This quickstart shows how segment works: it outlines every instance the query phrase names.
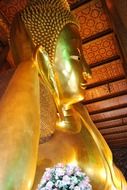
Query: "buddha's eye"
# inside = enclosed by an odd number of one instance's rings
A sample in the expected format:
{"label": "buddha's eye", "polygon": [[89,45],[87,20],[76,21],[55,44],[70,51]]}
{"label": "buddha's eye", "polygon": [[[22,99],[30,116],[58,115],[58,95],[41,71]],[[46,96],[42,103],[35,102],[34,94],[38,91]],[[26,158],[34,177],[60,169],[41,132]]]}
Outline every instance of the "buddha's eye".
{"label": "buddha's eye", "polygon": [[80,60],[80,56],[78,55],[72,55],[71,57],[70,55],[71,59],[78,61]]}

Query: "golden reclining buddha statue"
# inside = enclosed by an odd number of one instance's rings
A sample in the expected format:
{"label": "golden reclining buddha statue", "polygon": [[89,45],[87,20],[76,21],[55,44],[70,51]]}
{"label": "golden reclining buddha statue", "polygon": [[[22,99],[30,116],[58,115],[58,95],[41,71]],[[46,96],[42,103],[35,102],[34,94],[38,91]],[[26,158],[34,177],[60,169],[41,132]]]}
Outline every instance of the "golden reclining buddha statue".
{"label": "golden reclining buddha statue", "polygon": [[[84,91],[86,87],[86,81],[91,75],[90,71],[86,63],[83,55],[81,38],[80,37],[78,24],[76,22],[70,11],[69,6],[66,0],[31,0],[25,8],[15,16],[10,33],[10,45],[15,63],[17,66],[16,70],[0,102],[0,137],[1,141],[0,146],[1,153],[0,158],[0,190],[35,190],[44,172],[45,168],[53,166],[58,163],[70,163],[78,165],[90,178],[93,190],[123,190],[127,189],[127,185],[123,175],[113,163],[112,154],[107,144],[93,123],[88,113],[86,108],[82,106],[81,102],[84,98]],[[53,97],[57,112],[57,120],[53,134],[46,141],[39,145],[40,131],[40,102],[39,83],[40,79],[44,86],[46,86]],[[47,118],[51,116],[47,112]]]}

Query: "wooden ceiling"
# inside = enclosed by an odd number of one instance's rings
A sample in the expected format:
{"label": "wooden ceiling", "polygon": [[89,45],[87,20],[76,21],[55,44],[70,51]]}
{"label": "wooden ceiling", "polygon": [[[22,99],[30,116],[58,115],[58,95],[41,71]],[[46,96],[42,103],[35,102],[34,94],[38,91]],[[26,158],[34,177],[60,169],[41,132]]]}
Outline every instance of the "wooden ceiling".
{"label": "wooden ceiling", "polygon": [[72,11],[76,17],[80,24],[81,29],[80,30],[82,38],[84,54],[86,61],[89,65],[92,71],[92,78],[88,82],[87,89],[85,93],[85,101],[82,103],[87,106],[88,110],[93,121],[111,147],[120,147],[127,146],[127,82],[126,75],[124,67],[124,61],[122,56],[122,52],[117,39],[117,32],[113,28],[111,20],[106,10],[106,8],[101,0],[76,0],[78,1],[69,0]]}
{"label": "wooden ceiling", "polygon": [[[82,39],[84,55],[87,63],[88,63],[92,71],[93,78],[89,79],[86,91],[84,92],[85,100],[83,103],[88,109],[90,115],[93,121],[111,147],[120,147],[127,146],[127,82],[124,64],[124,60],[122,54],[123,53],[117,39],[117,32],[113,30],[112,22],[106,10],[103,0],[69,0],[72,12],[73,12],[80,24],[80,31]],[[26,5],[27,0],[18,1],[14,0],[12,1],[11,5],[6,1],[0,0],[0,12],[1,18],[6,18],[6,23],[8,26],[11,22],[16,12]],[[7,40],[7,29],[4,35],[6,40],[3,40],[3,32],[2,34],[4,24],[2,20],[0,20],[2,31],[0,28],[0,50],[1,52],[4,44],[6,48],[6,44],[2,43]]]}

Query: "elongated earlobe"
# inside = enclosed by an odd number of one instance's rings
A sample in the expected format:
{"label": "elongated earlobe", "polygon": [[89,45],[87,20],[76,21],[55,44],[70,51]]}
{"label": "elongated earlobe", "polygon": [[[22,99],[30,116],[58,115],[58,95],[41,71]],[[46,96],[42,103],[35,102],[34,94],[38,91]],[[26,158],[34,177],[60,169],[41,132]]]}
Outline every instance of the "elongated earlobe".
{"label": "elongated earlobe", "polygon": [[43,47],[44,46],[38,45],[35,49],[33,54],[33,58],[35,63],[34,63],[37,68],[39,75],[41,83],[46,85],[51,93],[57,106],[58,106],[59,102],[59,94],[57,85],[55,77],[55,72],[54,65],[52,65],[48,54]]}

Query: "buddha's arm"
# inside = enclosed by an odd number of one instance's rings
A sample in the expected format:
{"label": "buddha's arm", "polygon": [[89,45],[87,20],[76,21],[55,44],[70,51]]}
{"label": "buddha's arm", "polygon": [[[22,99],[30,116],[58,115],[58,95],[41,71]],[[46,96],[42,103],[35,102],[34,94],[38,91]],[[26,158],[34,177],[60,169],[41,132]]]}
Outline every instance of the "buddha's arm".
{"label": "buddha's arm", "polygon": [[[36,69],[35,62],[34,58],[32,58],[32,53],[33,53],[26,35],[23,30],[23,26],[22,28],[17,37],[17,33],[15,33],[12,41],[13,45],[19,46],[20,51],[18,52],[22,56],[23,54],[23,60],[19,60],[21,61],[15,72],[15,73],[10,82],[7,89],[0,102],[0,190],[30,190],[33,182],[36,166],[37,155],[39,136],[39,84],[38,73]],[[26,57],[24,56],[26,51]],[[29,54],[29,59],[27,58]]]}

